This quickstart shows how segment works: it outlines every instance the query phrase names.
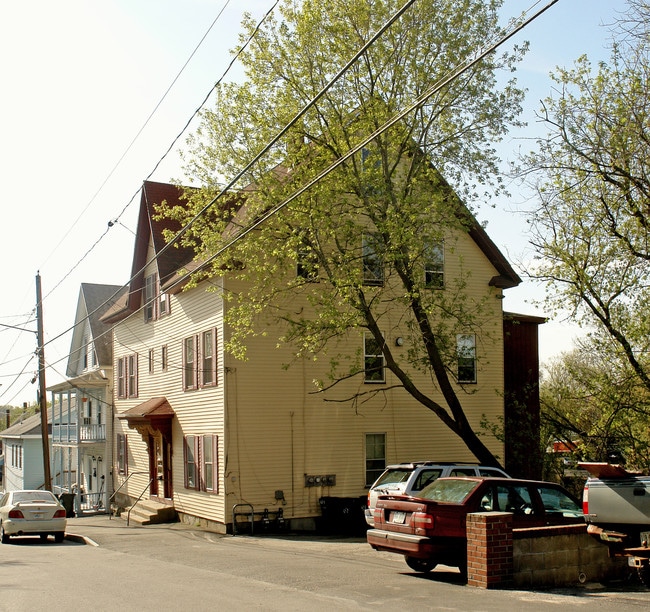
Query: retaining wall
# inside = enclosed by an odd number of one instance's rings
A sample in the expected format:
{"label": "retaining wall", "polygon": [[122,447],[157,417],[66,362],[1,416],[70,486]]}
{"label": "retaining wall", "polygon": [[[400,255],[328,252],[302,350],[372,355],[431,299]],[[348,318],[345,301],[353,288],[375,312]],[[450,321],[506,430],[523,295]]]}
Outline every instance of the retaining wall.
{"label": "retaining wall", "polygon": [[627,560],[623,558],[610,558],[607,546],[600,543],[587,533],[586,524],[526,529],[512,529],[512,513],[476,513],[467,516],[468,556],[468,585],[483,588],[520,588],[574,586],[588,582],[600,582],[622,578],[627,574]]}

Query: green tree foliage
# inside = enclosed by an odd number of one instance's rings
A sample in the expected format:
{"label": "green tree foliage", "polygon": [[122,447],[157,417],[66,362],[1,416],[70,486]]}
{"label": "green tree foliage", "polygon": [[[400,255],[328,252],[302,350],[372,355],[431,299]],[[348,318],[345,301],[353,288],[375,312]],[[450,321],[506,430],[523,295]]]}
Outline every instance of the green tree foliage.
{"label": "green tree foliage", "polygon": [[[367,138],[488,43],[488,37],[498,35],[497,3],[474,0],[423,0],[415,3],[290,129],[284,138],[242,176],[235,190],[198,217],[183,239],[196,248],[198,260],[212,262],[204,276],[220,276],[227,267],[230,280],[244,280],[227,313],[232,332],[228,349],[243,358],[248,334],[265,333],[264,319],[283,322],[285,333],[279,342],[292,342],[296,359],[329,359],[329,377],[315,382],[319,391],[330,390],[343,380],[363,377],[368,366],[361,351],[351,356],[338,345],[352,334],[371,333],[397,383],[436,415],[485,463],[499,463],[469,425],[454,381],[457,372],[456,333],[477,333],[487,344],[503,323],[494,316],[495,289],[485,285],[483,294],[470,296],[471,270],[461,262],[462,274],[446,281],[444,292],[430,289],[435,280],[423,272],[444,240],[445,251],[454,254],[459,233],[466,233],[476,222],[455,193],[470,201],[482,189],[501,190],[494,145],[517,120],[522,94],[512,81],[499,90],[496,79],[499,69],[511,71],[521,52],[489,56],[362,147]],[[188,192],[189,208],[162,211],[185,223],[220,194],[222,177],[235,177],[311,101],[405,2],[394,0],[284,0],[280,17],[267,20],[259,30],[249,16],[243,22],[242,42],[253,36],[241,58],[246,79],[217,87],[215,108],[203,113],[201,125],[191,140],[185,173],[202,188]],[[408,330],[404,349],[399,356],[385,340],[388,319]],[[365,385],[359,393],[341,400],[355,405],[386,389]],[[264,217],[264,223],[224,250],[228,240]],[[268,213],[307,185],[312,185],[276,214]],[[314,179],[338,161],[337,168],[319,181]],[[344,159],[355,146],[359,151]]]}
{"label": "green tree foliage", "polygon": [[585,56],[579,58],[572,69],[560,69],[554,76],[557,95],[545,101],[540,117],[549,129],[549,136],[539,141],[539,151],[527,157],[527,165],[535,181],[540,206],[530,216],[533,246],[539,257],[530,274],[548,283],[547,304],[553,311],[568,311],[574,320],[596,331],[591,348],[604,349],[609,358],[620,362],[615,367],[630,370],[646,389],[650,390],[649,352],[650,348],[650,169],[650,74],[647,1],[630,2],[629,14],[617,26],[610,62],[594,68]]}
{"label": "green tree foliage", "polygon": [[557,440],[574,449],[572,457],[578,460],[624,462],[630,469],[647,470],[650,466],[650,394],[631,369],[624,361],[612,357],[596,339],[581,340],[576,349],[559,357],[546,368],[540,387],[540,396],[542,412],[542,429],[545,433],[547,447]]}

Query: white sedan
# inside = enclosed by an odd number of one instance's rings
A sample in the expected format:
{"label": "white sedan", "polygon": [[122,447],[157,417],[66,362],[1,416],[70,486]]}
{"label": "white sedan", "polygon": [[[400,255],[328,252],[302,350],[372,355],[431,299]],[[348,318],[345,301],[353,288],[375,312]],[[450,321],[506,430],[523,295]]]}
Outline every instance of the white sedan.
{"label": "white sedan", "polygon": [[8,543],[11,536],[39,535],[43,541],[51,534],[56,542],[63,542],[67,522],[65,509],[51,491],[44,490],[22,490],[5,492],[0,501],[0,538],[3,544]]}

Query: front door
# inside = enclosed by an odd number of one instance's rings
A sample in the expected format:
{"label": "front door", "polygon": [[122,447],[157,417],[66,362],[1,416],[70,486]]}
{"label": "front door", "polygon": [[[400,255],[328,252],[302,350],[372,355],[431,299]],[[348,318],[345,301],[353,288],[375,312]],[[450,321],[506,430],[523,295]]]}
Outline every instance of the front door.
{"label": "front door", "polygon": [[172,498],[171,446],[160,432],[157,432],[149,438],[150,460],[151,496],[156,497],[160,500]]}

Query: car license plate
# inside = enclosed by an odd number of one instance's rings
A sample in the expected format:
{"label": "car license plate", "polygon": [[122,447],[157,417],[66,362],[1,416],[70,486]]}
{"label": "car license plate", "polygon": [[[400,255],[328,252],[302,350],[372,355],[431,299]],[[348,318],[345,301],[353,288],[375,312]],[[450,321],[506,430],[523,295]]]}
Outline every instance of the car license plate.
{"label": "car license plate", "polygon": [[406,516],[406,513],[402,511],[396,511],[392,513],[392,518],[391,522],[399,524],[404,524]]}
{"label": "car license plate", "polygon": [[32,515],[35,520],[38,520],[43,518],[43,513],[39,513],[36,512],[32,513]]}

